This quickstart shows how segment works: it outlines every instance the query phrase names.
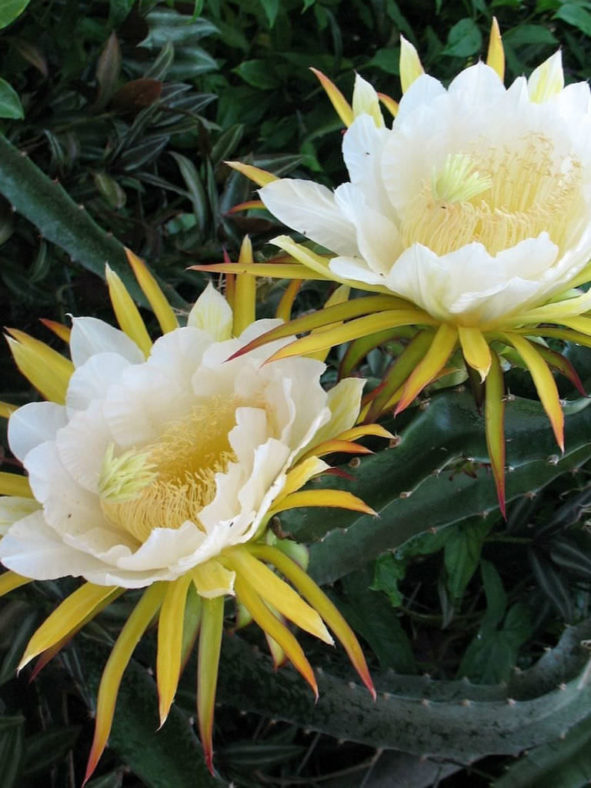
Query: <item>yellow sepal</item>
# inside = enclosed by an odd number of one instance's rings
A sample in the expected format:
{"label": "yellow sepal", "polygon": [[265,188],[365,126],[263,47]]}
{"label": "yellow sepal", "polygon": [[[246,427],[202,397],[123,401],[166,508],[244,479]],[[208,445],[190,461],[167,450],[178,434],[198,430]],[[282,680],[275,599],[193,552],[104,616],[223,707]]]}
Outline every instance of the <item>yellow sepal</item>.
{"label": "yellow sepal", "polygon": [[494,69],[502,81],[504,80],[505,66],[505,57],[501,34],[497,19],[493,16],[491,28],[486,62],[488,66]]}
{"label": "yellow sepal", "polygon": [[108,285],[109,293],[114,312],[121,330],[139,347],[146,357],[149,355],[152,346],[152,342],[138,309],[118,274],[106,265],[106,280]]}
{"label": "yellow sepal", "polygon": [[425,73],[416,49],[412,44],[401,35],[400,38],[400,78],[402,91],[404,94],[418,77]]}
{"label": "yellow sepal", "polygon": [[188,589],[191,582],[191,575],[187,574],[174,581],[168,583],[160,612],[158,626],[158,639],[156,672],[159,701],[159,709],[160,725],[163,725],[167,717],[177,689],[181,668],[181,655],[183,636],[183,629],[182,625]]}
{"label": "yellow sepal", "polygon": [[18,668],[20,670],[37,655],[61,641],[73,630],[107,598],[116,592],[119,588],[112,586],[100,586],[87,582],[67,597],[48,617],[32,636],[24,653]]}
{"label": "yellow sepal", "polygon": [[423,358],[406,381],[402,396],[394,413],[397,414],[406,408],[422,390],[426,386],[433,380],[445,365],[457,342],[458,336],[456,328],[442,323],[438,329],[428,350]]}
{"label": "yellow sepal", "polygon": [[17,366],[21,372],[40,393],[48,400],[60,404],[64,404],[69,381],[74,369],[72,362],[42,342],[17,329],[7,329],[11,336],[6,337]]}
{"label": "yellow sepal", "polygon": [[293,508],[312,507],[323,507],[342,508],[360,512],[372,515],[378,515],[375,511],[359,498],[346,491],[324,489],[322,490],[311,490],[295,492],[286,497],[281,501],[273,506],[270,512],[271,515]]}
{"label": "yellow sepal", "polygon": [[223,632],[224,602],[223,595],[215,598],[203,600],[202,607],[201,629],[199,638],[197,684],[197,706],[200,735],[206,764],[209,770],[213,775],[213,722],[219,663],[219,657]]}
{"label": "yellow sepal", "polygon": [[255,622],[270,636],[277,642],[295,667],[310,685],[316,697],[318,697],[318,690],[316,680],[312,668],[305,655],[300,645],[292,633],[278,619],[269,609],[247,581],[237,575],[236,584],[236,593],[241,603],[245,606]]}
{"label": "yellow sepal", "polygon": [[178,328],[178,321],[169,303],[156,280],[150,272],[144,262],[130,250],[126,249],[127,258],[133,270],[135,276],[141,288],[152,308],[163,333],[167,333]]}
{"label": "yellow sepal", "polygon": [[225,550],[223,554],[224,562],[236,572],[237,577],[248,583],[261,598],[278,610],[277,611],[290,620],[300,628],[329,644],[333,643],[331,637],[317,612],[301,599],[297,593],[262,562],[252,556],[245,547],[241,546]]}
{"label": "yellow sepal", "polygon": [[119,687],[126,667],[137,644],[160,607],[167,585],[161,581],[148,587],[124,625],[114,645],[101,677],[98,694],[94,737],[88,762],[84,782],[85,784],[92,774],[105,748],[111,729]]}
{"label": "yellow sepal", "polygon": [[323,72],[315,68],[310,68],[320,82],[327,95],[339,117],[345,126],[348,127],[353,123],[354,117],[353,109],[344,97],[340,90],[336,86]]}
{"label": "yellow sepal", "polygon": [[271,546],[259,545],[249,545],[247,549],[255,556],[275,566],[297,589],[302,595],[318,612],[344,647],[352,663],[375,700],[376,695],[362,650],[352,630],[336,607],[299,565],[281,551]]}
{"label": "yellow sepal", "polygon": [[14,496],[28,498],[34,498],[33,494],[31,490],[28,478],[22,475],[5,472],[0,472],[0,495]]}
{"label": "yellow sepal", "polygon": [[467,363],[479,373],[482,382],[485,380],[491,365],[491,352],[488,344],[482,333],[478,328],[472,327],[458,326],[458,334],[464,357]]}
{"label": "yellow sepal", "polygon": [[534,344],[523,337],[513,333],[508,333],[504,335],[507,342],[515,348],[528,368],[542,404],[551,423],[558,446],[564,452],[564,417],[555,380],[547,364],[535,348]]}
{"label": "yellow sepal", "polygon": [[32,582],[32,579],[21,576],[16,573],[9,570],[0,574],[0,597],[20,587]]}
{"label": "yellow sepal", "polygon": [[0,417],[8,419],[11,415],[11,414],[17,410],[17,406],[9,403],[4,402],[0,402]]}
{"label": "yellow sepal", "polygon": [[[233,332],[234,336],[239,336],[255,319],[256,285],[256,279],[252,274],[246,273],[240,273],[236,276],[235,285],[233,312]],[[239,258],[239,264],[248,266],[253,263],[252,245],[248,236],[245,236],[242,243]]]}
{"label": "yellow sepal", "polygon": [[225,164],[247,177],[258,185],[262,187],[276,180],[279,180],[278,176],[260,168],[237,161],[226,161]]}

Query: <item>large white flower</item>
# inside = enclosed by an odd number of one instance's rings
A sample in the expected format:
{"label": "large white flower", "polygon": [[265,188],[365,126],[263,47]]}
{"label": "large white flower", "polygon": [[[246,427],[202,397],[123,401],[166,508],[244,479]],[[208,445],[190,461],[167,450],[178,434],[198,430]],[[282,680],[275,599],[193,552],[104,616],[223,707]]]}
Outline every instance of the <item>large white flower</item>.
{"label": "large white flower", "polygon": [[417,77],[403,95],[392,129],[375,124],[375,114],[358,113],[343,139],[343,155],[351,180],[332,191],[308,181],[283,179],[265,185],[260,193],[266,207],[282,221],[333,252],[329,270],[339,277],[382,288],[410,300],[437,319],[467,326],[488,326],[544,301],[568,285],[591,258],[591,95],[587,83],[565,86],[559,52],[526,79],[520,76],[507,90],[495,70],[483,62],[463,70],[447,88],[426,73]]}
{"label": "large white flower", "polygon": [[[322,640],[333,643],[325,622],[342,642],[367,686],[374,692],[358,642],[337,609],[289,555],[295,548],[275,537],[265,526],[275,513],[299,506],[339,506],[369,512],[373,511],[349,492],[333,490],[300,491],[308,480],[329,468],[321,457],[337,449],[364,451],[354,440],[363,434],[388,435],[385,430],[354,426],[358,416],[363,380],[345,379],[327,393],[319,382],[326,365],[306,357],[265,365],[272,347],[227,359],[280,320],[253,321],[236,339],[231,334],[254,313],[254,288],[236,287],[234,310],[210,284],[182,326],[141,260],[130,254],[130,261],[165,333],[152,344],[141,317],[118,277],[108,270],[109,290],[121,330],[91,316],[74,319],[69,341],[71,362],[23,332],[11,330],[9,340],[18,367],[49,401],[28,404],[12,412],[8,426],[9,447],[28,475],[0,473],[0,525],[5,533],[0,543],[0,560],[9,571],[0,576],[0,594],[27,582],[79,575],[87,581],[61,603],[31,638],[22,665],[40,653],[53,654],[74,632],[126,588],[146,589],[114,647],[99,688],[96,729],[87,775],[91,773],[105,745],[112,720],[118,683],[139,637],[159,610],[157,670],[161,720],[165,720],[176,690],[182,662],[183,617],[190,584],[195,588],[200,614],[198,708],[200,728],[208,765],[212,768],[212,723],[225,594],[233,594],[267,635],[276,663],[288,657],[317,692],[314,674],[298,642],[282,621],[283,616]],[[278,568],[289,584],[268,567]]]}
{"label": "large white flower", "polygon": [[[255,323],[237,339],[218,341],[204,329],[194,327],[194,312],[187,324],[157,339],[147,359],[124,333],[94,318],[75,318],[70,343],[74,368],[64,405],[48,402],[27,404],[12,415],[8,427],[9,447],[26,468],[33,493],[41,508],[14,523],[0,543],[0,558],[6,567],[28,577],[42,580],[77,574],[96,584],[142,587],[158,580],[171,580],[216,556],[226,547],[246,542],[254,536],[284,486],[288,470],[299,455],[319,442],[322,430],[334,436],[332,403],[347,396],[347,415],[336,432],[354,426],[362,384],[358,379],[339,384],[329,397],[318,382],[325,366],[319,361],[300,358],[263,366],[269,348],[226,362],[227,358],[246,342],[276,324],[272,320]],[[233,574],[225,572],[217,587],[203,591],[211,595],[232,591]]]}
{"label": "large white flower", "polygon": [[[519,77],[507,90],[503,85],[504,53],[498,25],[493,21],[487,61],[464,69],[447,88],[424,72],[415,48],[401,40],[400,75],[403,95],[399,105],[357,75],[351,105],[326,75],[316,73],[347,130],[341,146],[350,181],[333,190],[306,180],[282,179],[245,163],[229,163],[261,186],[260,194],[265,206],[283,222],[329,251],[320,254],[284,235],[272,241],[298,262],[272,261],[265,265],[242,265],[240,271],[277,277],[331,279],[373,294],[296,319],[249,345],[249,349],[292,333],[312,332],[275,352],[273,359],[317,352],[343,342],[362,340],[351,356],[410,329],[412,338],[378,386],[367,397],[367,422],[393,408],[400,413],[429,384],[462,360],[486,382],[486,437],[501,508],[504,504],[503,385],[500,354],[528,369],[562,450],[564,418],[553,370],[562,372],[582,391],[581,381],[566,358],[546,346],[545,337],[589,345],[591,293],[575,289],[591,280],[591,91],[585,82],[565,87],[560,53],[554,54],[527,78]],[[392,128],[385,126],[381,103],[395,116]],[[214,267],[219,273],[233,269],[225,264]]]}

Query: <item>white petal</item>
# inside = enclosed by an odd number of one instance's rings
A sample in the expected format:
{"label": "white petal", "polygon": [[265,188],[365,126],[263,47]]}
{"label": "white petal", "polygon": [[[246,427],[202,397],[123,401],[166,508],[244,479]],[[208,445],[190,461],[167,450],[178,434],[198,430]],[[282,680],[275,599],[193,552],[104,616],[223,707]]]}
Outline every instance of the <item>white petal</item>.
{"label": "white petal", "polygon": [[411,85],[409,89],[405,92],[400,101],[398,111],[394,123],[394,129],[405,123],[406,119],[419,108],[425,106],[430,107],[438,98],[446,96],[447,92],[441,83],[429,75],[425,74],[418,77]]}
{"label": "white petal", "polygon": [[58,431],[55,442],[56,449],[61,462],[72,478],[82,487],[88,491],[98,495],[98,481],[105,453],[109,445],[113,442],[113,438],[108,429],[103,413],[102,402],[95,400],[86,411],[75,413],[67,425]]}
{"label": "white petal", "polygon": [[233,316],[232,310],[226,298],[209,282],[205,289],[197,299],[188,316],[187,325],[204,331],[217,341],[223,341],[231,338],[232,331]]}
{"label": "white petal", "polygon": [[90,317],[73,318],[73,326],[70,341],[71,358],[77,368],[95,354],[105,352],[114,352],[122,356],[132,363],[141,363],[144,359],[143,353],[139,348],[125,333],[98,319]]}
{"label": "white petal", "polygon": [[63,466],[54,442],[45,442],[28,453],[25,466],[29,473],[29,481],[35,497],[44,507],[44,513],[47,523],[60,532],[78,533],[84,532],[95,527],[104,527],[104,520],[97,496],[91,494],[75,482]]}
{"label": "white petal", "polygon": [[486,106],[486,102],[491,101],[503,95],[506,90],[497,72],[486,64],[481,62],[465,69],[449,84],[448,92],[450,96],[461,96],[462,102],[474,102],[474,105],[480,104]]}
{"label": "white petal", "polygon": [[27,403],[13,413],[8,421],[8,438],[10,449],[19,460],[24,461],[25,457],[29,451],[38,445],[55,437],[56,431],[66,424],[66,411],[64,406],[49,402]]}
{"label": "white petal", "polygon": [[0,541],[0,559],[5,567],[21,575],[38,580],[56,579],[67,576],[80,576],[93,569],[99,569],[102,565],[96,558],[81,553],[65,544],[54,530],[46,524],[42,512],[38,511],[18,521]]}
{"label": "white petal", "polygon": [[325,187],[309,181],[293,179],[280,179],[269,184],[261,189],[259,194],[268,209],[284,224],[325,247],[340,254],[354,254],[356,247],[354,228],[342,215],[336,205],[332,192]]}
{"label": "white petal", "polygon": [[368,205],[361,190],[352,184],[343,184],[335,191],[335,200],[342,212],[356,228],[357,244],[361,256],[376,273],[387,273],[401,252],[402,248],[398,230],[394,222]]}
{"label": "white petal", "polygon": [[[370,117],[361,114],[353,123],[343,137],[343,156],[351,182],[361,189],[369,206],[384,213],[389,210],[389,201],[382,182],[381,171],[381,157],[384,146],[391,132],[383,128],[378,128]],[[352,252],[340,251],[339,254],[347,256],[356,255],[354,248]]]}
{"label": "white petal", "polygon": [[123,372],[131,363],[121,355],[113,353],[100,353],[91,357],[83,364],[74,370],[69,383],[66,399],[66,403],[69,414],[86,409],[93,400],[104,398],[109,385],[119,381]]}
{"label": "white petal", "polygon": [[384,276],[380,274],[372,272],[363,259],[359,258],[336,257],[331,259],[329,266],[330,270],[339,277],[372,285],[384,285]]}

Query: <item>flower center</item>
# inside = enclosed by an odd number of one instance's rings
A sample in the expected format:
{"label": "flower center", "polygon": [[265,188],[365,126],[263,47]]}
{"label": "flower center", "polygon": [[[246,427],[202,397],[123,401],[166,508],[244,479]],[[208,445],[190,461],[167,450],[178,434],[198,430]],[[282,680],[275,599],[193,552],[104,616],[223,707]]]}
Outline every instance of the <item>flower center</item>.
{"label": "flower center", "polygon": [[211,398],[206,404],[195,407],[187,418],[170,424],[157,442],[146,446],[139,451],[130,450],[115,458],[112,445],[106,452],[99,481],[102,511],[112,524],[125,530],[140,542],[145,542],[154,528],[179,528],[187,519],[200,526],[199,515],[201,509],[213,500],[216,490],[215,475],[226,470],[229,463],[237,459],[229,443],[229,433],[236,423],[235,413],[238,403],[233,399]]}
{"label": "flower center", "polygon": [[572,220],[580,216],[582,202],[581,191],[581,166],[573,157],[557,157],[552,142],[542,135],[531,134],[514,147],[489,148],[472,154],[458,153],[448,155],[442,167],[432,173],[431,182],[422,185],[402,218],[401,231],[404,248],[420,242],[441,256],[472,242],[480,242],[493,255],[526,239],[536,237],[545,230],[563,253],[579,228],[579,223]]}

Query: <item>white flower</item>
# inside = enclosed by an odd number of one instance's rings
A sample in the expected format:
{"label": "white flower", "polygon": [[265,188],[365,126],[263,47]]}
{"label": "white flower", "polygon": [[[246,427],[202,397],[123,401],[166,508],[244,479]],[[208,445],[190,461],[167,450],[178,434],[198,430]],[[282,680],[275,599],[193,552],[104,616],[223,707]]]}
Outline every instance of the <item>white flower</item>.
{"label": "white flower", "polygon": [[[519,77],[507,90],[495,70],[482,62],[461,72],[446,89],[434,77],[420,73],[420,64],[411,71],[392,129],[387,129],[376,121],[377,98],[371,99],[366,82],[356,86],[359,107],[343,141],[343,155],[350,179],[334,191],[308,181],[284,179],[271,182],[259,191],[266,206],[281,221],[333,252],[329,270],[338,278],[399,295],[419,306],[437,320],[463,326],[494,327],[563,292],[591,258],[591,95],[586,82],[565,86],[559,52],[526,78]],[[358,111],[362,106],[373,107],[371,115]]]}
{"label": "white flower", "polygon": [[[10,417],[8,432],[10,448],[25,467],[36,503],[4,498],[1,519],[15,517],[0,545],[0,558],[5,566],[23,576],[43,580],[78,574],[94,584],[136,588],[162,580],[171,581],[216,557],[226,548],[248,542],[258,533],[297,459],[324,438],[352,427],[358,414],[362,381],[344,381],[327,394],[319,383],[325,364],[304,357],[263,366],[269,348],[225,362],[229,356],[247,342],[278,323],[267,319],[253,324],[237,339],[230,339],[231,311],[223,298],[210,286],[198,301],[185,327],[174,328],[155,342],[147,358],[126,334],[97,319],[75,318],[70,341],[74,371],[68,383],[65,404],[46,402],[26,404]],[[234,573],[216,565],[216,572],[203,577],[201,594],[210,597],[233,591]]]}

